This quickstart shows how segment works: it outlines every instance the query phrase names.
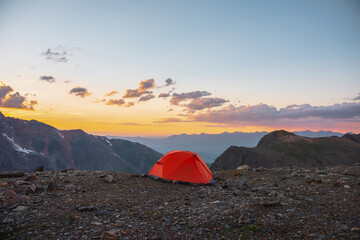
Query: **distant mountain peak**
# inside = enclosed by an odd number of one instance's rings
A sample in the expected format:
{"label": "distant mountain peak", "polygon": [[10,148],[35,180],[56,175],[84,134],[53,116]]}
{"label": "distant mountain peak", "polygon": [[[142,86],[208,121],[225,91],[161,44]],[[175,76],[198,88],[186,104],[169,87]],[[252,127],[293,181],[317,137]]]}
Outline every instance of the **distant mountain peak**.
{"label": "distant mountain peak", "polygon": [[259,142],[257,146],[266,146],[274,142],[280,138],[283,138],[285,136],[297,136],[294,133],[288,132],[284,130],[276,130],[278,131],[274,131],[264,136]]}

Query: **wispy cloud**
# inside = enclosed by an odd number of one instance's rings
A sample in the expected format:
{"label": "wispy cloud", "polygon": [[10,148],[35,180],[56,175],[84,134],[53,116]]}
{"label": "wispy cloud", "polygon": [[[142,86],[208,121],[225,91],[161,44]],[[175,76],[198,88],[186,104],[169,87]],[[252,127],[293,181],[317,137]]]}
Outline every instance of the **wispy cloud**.
{"label": "wispy cloud", "polygon": [[158,98],[166,98],[170,96],[170,93],[160,93],[158,96]]}
{"label": "wispy cloud", "polygon": [[76,87],[72,89],[71,89],[69,93],[70,94],[74,94],[75,96],[79,96],[83,98],[91,95],[92,93],[87,90],[86,88],[80,87]]}
{"label": "wispy cloud", "polygon": [[217,107],[221,106],[226,103],[229,102],[228,100],[220,98],[195,98],[197,99],[193,99],[189,104],[183,105],[186,107],[191,110],[201,110],[206,108],[210,108]]}
{"label": "wispy cloud", "polygon": [[106,105],[114,105],[128,107],[134,106],[134,104],[135,103],[131,102],[126,103],[124,99],[110,99],[107,101],[104,99],[103,99]]}
{"label": "wispy cloud", "polygon": [[149,95],[142,96],[139,100],[138,102],[147,101],[152,99],[156,97],[152,94],[147,94]]}
{"label": "wispy cloud", "polygon": [[19,92],[12,93],[15,91],[11,87],[0,81],[0,107],[5,108],[12,108],[28,110],[34,110],[33,106],[38,104],[37,100],[32,100],[28,101],[26,96],[22,96]]}
{"label": "wispy cloud", "polygon": [[106,97],[112,96],[119,93],[118,91],[117,91],[112,91],[107,93],[103,96]]}
{"label": "wispy cloud", "polygon": [[126,107],[130,107],[135,105],[134,102],[129,102],[124,106]]}
{"label": "wispy cloud", "polygon": [[47,81],[49,83],[54,83],[55,82],[55,78],[54,77],[49,75],[50,76],[45,75],[41,75],[43,76],[40,76],[40,80],[45,81]]}
{"label": "wispy cloud", "polygon": [[116,105],[121,106],[125,104],[125,101],[122,99],[111,99],[109,100],[104,104],[109,105]]}
{"label": "wispy cloud", "polygon": [[199,97],[208,96],[212,94],[206,91],[191,91],[193,92],[179,93],[181,94],[175,93],[174,94],[173,92],[172,97],[170,101],[170,104],[175,105],[179,105],[180,102],[192,99],[201,98]]}
{"label": "wispy cloud", "polygon": [[265,122],[281,120],[310,119],[308,118],[331,119],[348,119],[360,117],[360,103],[351,102],[353,103],[344,103],[327,106],[312,106],[309,104],[295,105],[297,104],[290,105],[284,108],[277,109],[277,108],[266,104],[250,105],[244,105],[236,107],[230,104],[219,110],[209,110],[204,113],[199,113],[188,117],[188,120],[199,122],[226,123],[256,122]]}
{"label": "wispy cloud", "polygon": [[156,121],[153,122],[156,123],[166,123],[179,122],[183,122],[187,121],[179,118],[162,118]]}
{"label": "wispy cloud", "polygon": [[55,62],[64,63],[68,61],[68,52],[61,46],[59,46],[54,49],[49,48],[45,51],[40,54],[43,56],[45,56],[45,59],[51,61]]}

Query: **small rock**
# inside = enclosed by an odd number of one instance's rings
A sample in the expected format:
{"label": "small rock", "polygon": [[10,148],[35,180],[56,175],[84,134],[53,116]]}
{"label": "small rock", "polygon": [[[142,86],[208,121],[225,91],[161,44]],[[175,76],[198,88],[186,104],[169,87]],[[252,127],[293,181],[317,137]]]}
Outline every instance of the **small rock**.
{"label": "small rock", "polygon": [[340,187],[341,186],[341,182],[342,181],[338,180],[331,186],[334,187]]}
{"label": "small rock", "polygon": [[23,206],[18,206],[12,211],[23,211],[27,209],[27,207]]}
{"label": "small rock", "polygon": [[34,193],[36,191],[36,187],[33,183],[30,187],[30,188]]}
{"label": "small rock", "polygon": [[298,177],[298,173],[297,172],[293,172],[291,175],[291,177]]}
{"label": "small rock", "polygon": [[32,183],[28,181],[17,180],[15,183],[15,185],[31,185]]}
{"label": "small rock", "polygon": [[326,175],[327,173],[323,170],[317,170],[316,172],[317,174]]}
{"label": "small rock", "polygon": [[107,231],[104,233],[104,237],[105,239],[114,240],[118,240],[118,238],[115,232],[111,231]]}
{"label": "small rock", "polygon": [[76,188],[74,184],[67,184],[64,186],[64,190],[75,190]]}
{"label": "small rock", "polygon": [[32,181],[36,179],[35,175],[30,175],[24,180],[27,181]]}
{"label": "small rock", "polygon": [[238,220],[238,223],[241,224],[250,224],[252,221],[252,219],[245,215],[241,215]]}
{"label": "small rock", "polygon": [[88,206],[83,206],[78,208],[79,211],[82,212],[87,212],[96,210],[96,207],[90,205]]}
{"label": "small rock", "polygon": [[105,181],[111,183],[115,182],[115,180],[113,176],[111,175],[106,175],[104,178]]}
{"label": "small rock", "polygon": [[247,165],[242,165],[238,167],[237,170],[248,170],[251,168]]}
{"label": "small rock", "polygon": [[264,186],[261,186],[253,188],[250,190],[253,192],[261,191],[265,190],[265,187]]}
{"label": "small rock", "polygon": [[241,174],[240,170],[236,169],[234,171],[234,175],[237,176],[241,176]]}
{"label": "small rock", "polygon": [[99,222],[91,222],[91,225],[100,226],[103,224]]}
{"label": "small rock", "polygon": [[2,222],[2,224],[9,224],[14,223],[14,219],[10,218],[6,217],[8,218],[5,218]]}
{"label": "small rock", "polygon": [[3,187],[7,185],[7,182],[0,182],[0,187]]}
{"label": "small rock", "polygon": [[54,191],[59,189],[58,184],[54,181],[53,181],[49,183],[47,189],[49,191]]}
{"label": "small rock", "polygon": [[0,178],[14,178],[23,177],[25,175],[24,172],[8,171],[1,171],[0,174]]}
{"label": "small rock", "polygon": [[313,202],[313,199],[311,198],[306,198],[305,201],[308,202]]}
{"label": "small rock", "polygon": [[22,202],[22,198],[13,191],[11,190],[6,190],[2,192],[0,192],[0,208],[3,207],[8,207]]}
{"label": "small rock", "polygon": [[350,229],[352,232],[360,232],[360,227],[354,227]]}
{"label": "small rock", "polygon": [[42,166],[38,166],[40,167],[36,168],[34,172],[43,172],[44,171],[44,167]]}
{"label": "small rock", "polygon": [[254,168],[251,170],[255,171],[259,172],[264,170],[260,167],[261,168]]}
{"label": "small rock", "polygon": [[99,215],[106,216],[110,216],[111,215],[108,211],[104,210],[98,210],[96,213],[96,215],[101,216]]}
{"label": "small rock", "polygon": [[348,189],[352,188],[348,185],[344,185],[344,188]]}
{"label": "small rock", "polygon": [[280,204],[280,202],[278,201],[270,201],[268,202],[264,202],[262,205],[265,207],[273,207],[281,205]]}

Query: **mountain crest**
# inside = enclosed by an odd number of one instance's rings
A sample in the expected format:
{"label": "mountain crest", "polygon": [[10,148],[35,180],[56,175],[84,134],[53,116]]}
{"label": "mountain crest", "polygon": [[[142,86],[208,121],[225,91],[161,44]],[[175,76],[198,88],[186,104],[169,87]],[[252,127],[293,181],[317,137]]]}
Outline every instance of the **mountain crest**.
{"label": "mountain crest", "polygon": [[274,131],[264,136],[259,142],[257,146],[259,147],[264,146],[266,146],[275,142],[278,140],[284,138],[282,137],[293,136],[298,136],[293,133],[289,132],[288,132],[284,130],[276,130],[278,131]]}

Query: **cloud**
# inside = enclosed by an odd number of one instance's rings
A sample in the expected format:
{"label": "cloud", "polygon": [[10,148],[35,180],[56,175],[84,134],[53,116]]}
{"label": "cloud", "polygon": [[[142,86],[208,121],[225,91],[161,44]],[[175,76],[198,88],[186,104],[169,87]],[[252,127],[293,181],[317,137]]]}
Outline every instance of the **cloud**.
{"label": "cloud", "polygon": [[140,98],[138,102],[151,100],[152,99],[156,97],[152,94],[147,94],[149,95],[146,95]]}
{"label": "cloud", "polygon": [[126,107],[130,107],[135,105],[134,102],[129,102],[124,106]]}
{"label": "cloud", "polygon": [[208,96],[212,94],[206,91],[194,91],[192,92],[183,93],[179,94],[175,93],[172,95],[171,101],[170,99],[170,104],[175,105],[179,105],[180,102],[185,101],[190,99],[194,99],[199,98],[204,96]]}
{"label": "cloud", "polygon": [[13,91],[13,90],[10,86],[6,86],[6,85],[1,82],[0,83],[1,83],[4,85],[0,85],[0,101],[2,101],[9,93]]}
{"label": "cloud", "polygon": [[158,96],[158,98],[166,98],[170,96],[170,93],[160,93]]}
{"label": "cloud", "polygon": [[188,109],[193,110],[201,110],[207,108],[211,108],[221,106],[225,103],[230,101],[220,98],[195,98],[197,99],[193,99],[189,104],[185,105]]}
{"label": "cloud", "polygon": [[318,118],[319,119],[333,119],[331,120],[359,118],[360,116],[360,103],[353,103],[344,103],[327,106],[312,106],[309,104],[295,105],[297,104],[290,105],[284,108],[277,109],[277,108],[266,104],[250,105],[244,105],[236,107],[230,104],[219,110],[208,110],[207,112],[194,115],[188,117],[189,120],[199,122],[225,123],[258,122],[262,122],[263,123],[280,120],[302,120]]}
{"label": "cloud", "polygon": [[85,88],[81,87],[76,87],[72,89],[71,89],[69,93],[70,94],[74,94],[75,96],[79,96],[83,98],[91,95],[93,93],[87,92],[89,91]]}
{"label": "cloud", "polygon": [[103,96],[106,97],[110,96],[120,93],[118,91],[112,91],[107,93]]}
{"label": "cloud", "polygon": [[42,75],[41,77],[40,75],[40,80],[46,81],[50,83],[54,83],[55,82],[55,78],[52,76]]}
{"label": "cloud", "polygon": [[33,106],[38,104],[39,103],[35,100],[30,100],[30,102],[27,101],[27,97],[26,96],[22,96],[19,92],[11,93],[15,91],[11,88],[11,87],[0,81],[0,107],[5,108],[12,108],[28,110],[34,110]]}
{"label": "cloud", "polygon": [[156,123],[163,123],[178,122],[183,122],[185,121],[179,118],[162,118],[156,121],[153,122]]}
{"label": "cloud", "polygon": [[99,99],[101,100],[98,99],[93,102],[93,103],[106,102],[106,99]]}
{"label": "cloud", "polygon": [[125,95],[124,94],[123,98],[136,98],[141,96],[145,94],[152,93],[151,91],[146,91],[149,89],[155,88],[155,84],[154,79],[147,79],[149,80],[144,80],[139,83],[139,87],[136,89],[127,89]]}
{"label": "cloud", "polygon": [[45,59],[50,61],[57,62],[62,62],[64,63],[68,61],[68,54],[66,50],[61,46],[59,46],[55,48],[55,51],[49,48],[44,52],[40,54],[43,56],[45,56]]}
{"label": "cloud", "polygon": [[358,93],[358,96],[352,99],[355,101],[356,101],[360,100],[360,93]]}
{"label": "cloud", "polygon": [[109,105],[116,105],[121,106],[125,104],[125,101],[122,99],[111,99],[109,100],[104,104]]}
{"label": "cloud", "polygon": [[175,84],[175,83],[171,78],[167,78],[165,81],[165,86],[170,86]]}
{"label": "cloud", "polygon": [[[135,103],[131,102],[126,103],[124,99],[111,99],[109,100],[104,104],[109,105],[114,105],[128,107],[134,106],[134,104]],[[107,101],[104,99],[102,100],[101,101],[105,100],[103,101]]]}

